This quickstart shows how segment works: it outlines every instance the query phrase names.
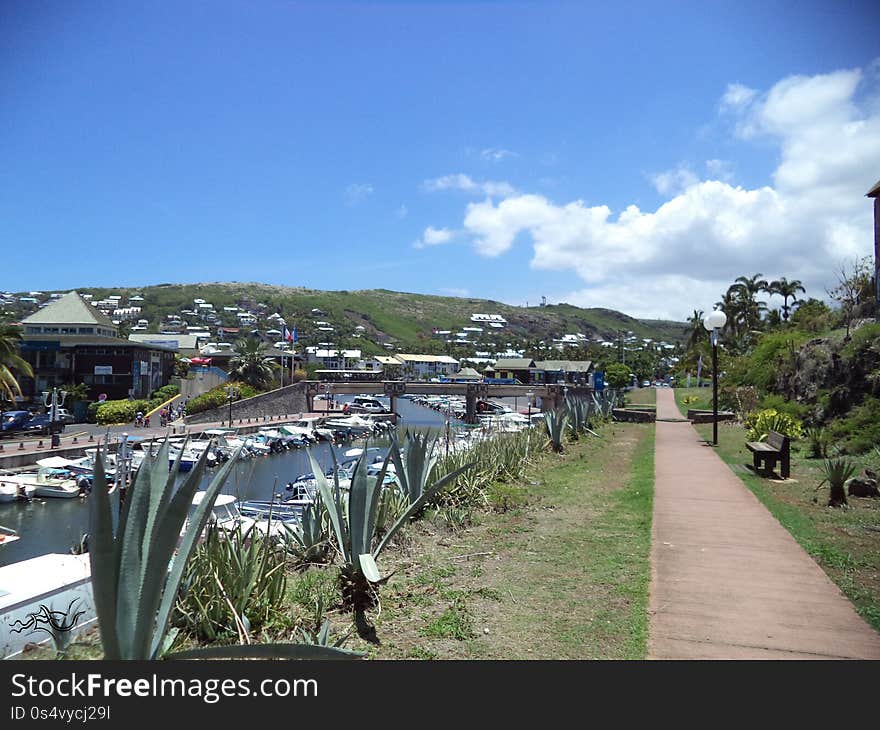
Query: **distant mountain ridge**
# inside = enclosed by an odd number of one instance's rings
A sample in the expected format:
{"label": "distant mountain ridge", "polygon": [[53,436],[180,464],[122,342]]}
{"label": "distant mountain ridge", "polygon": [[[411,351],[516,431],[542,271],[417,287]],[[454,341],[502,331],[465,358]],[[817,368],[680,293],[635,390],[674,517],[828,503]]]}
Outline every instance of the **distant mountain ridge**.
{"label": "distant mountain ridge", "polygon": [[[158,332],[166,316],[195,308],[194,300],[199,299],[214,305],[217,322],[225,327],[237,327],[237,314],[224,311],[224,307],[238,307],[257,312],[262,324],[272,314],[280,314],[291,328],[296,327],[302,336],[330,340],[345,339],[352,346],[361,347],[366,353],[382,351],[385,343],[417,347],[420,343],[437,342],[434,330],[459,332],[466,327],[484,327],[484,333],[472,333],[476,340],[494,338],[502,347],[509,341],[549,341],[567,334],[581,333],[590,338],[616,339],[620,332],[630,332],[637,337],[672,343],[679,342],[685,337],[686,324],[662,320],[637,319],[612,309],[600,308],[586,309],[567,304],[521,307],[473,297],[451,297],[391,291],[386,289],[327,291],[253,283],[217,282],[186,284],[162,284],[140,287],[99,288],[85,287],[76,289],[82,294],[92,294],[94,302],[117,294],[122,296],[121,305],[127,307],[129,298],[138,295],[144,299],[136,304],[142,308],[140,317],[149,320],[148,332]],[[473,314],[500,314],[508,324],[502,329],[492,329],[471,320]],[[321,336],[314,322],[327,322],[333,331]],[[193,316],[191,324],[202,323],[203,318]]]}

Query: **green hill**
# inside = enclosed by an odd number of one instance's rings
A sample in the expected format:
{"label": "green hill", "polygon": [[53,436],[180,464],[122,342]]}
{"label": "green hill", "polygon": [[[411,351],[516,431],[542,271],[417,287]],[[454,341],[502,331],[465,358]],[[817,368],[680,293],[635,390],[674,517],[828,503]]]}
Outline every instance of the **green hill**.
{"label": "green hill", "polygon": [[[82,288],[77,291],[90,294],[97,300],[113,295],[123,295],[122,306],[128,306],[128,298],[137,295],[143,297],[141,317],[149,320],[149,331],[158,332],[165,317],[194,307],[193,300],[202,299],[214,305],[219,324],[237,326],[236,314],[223,312],[223,307],[236,306],[259,312],[259,328],[266,329],[268,315],[279,313],[290,327],[297,326],[302,342],[327,340],[359,347],[368,354],[382,351],[384,343],[424,349],[427,344],[440,342],[431,336],[434,329],[456,332],[465,327],[480,326],[470,320],[473,313],[499,314],[508,321],[504,330],[493,330],[485,326],[480,341],[495,341],[503,348],[508,342],[547,341],[572,333],[582,333],[592,338],[616,339],[620,331],[629,332],[640,338],[678,342],[684,338],[685,323],[654,320],[639,320],[610,309],[583,309],[567,304],[526,307],[517,307],[486,299],[446,297],[384,290],[326,291],[252,283],[233,283],[167,284],[134,288]],[[329,322],[335,332],[325,334],[317,330],[316,321]],[[192,324],[200,324],[203,319],[184,316]]]}

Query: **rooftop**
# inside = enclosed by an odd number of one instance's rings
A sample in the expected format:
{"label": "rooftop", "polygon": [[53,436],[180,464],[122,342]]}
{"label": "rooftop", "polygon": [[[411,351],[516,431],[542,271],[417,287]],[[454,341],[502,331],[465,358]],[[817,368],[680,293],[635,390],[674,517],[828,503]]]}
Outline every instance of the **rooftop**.
{"label": "rooftop", "polygon": [[106,316],[94,308],[74,290],[53,301],[23,320],[21,324],[44,325],[48,324],[71,325],[98,325],[115,329],[113,322]]}

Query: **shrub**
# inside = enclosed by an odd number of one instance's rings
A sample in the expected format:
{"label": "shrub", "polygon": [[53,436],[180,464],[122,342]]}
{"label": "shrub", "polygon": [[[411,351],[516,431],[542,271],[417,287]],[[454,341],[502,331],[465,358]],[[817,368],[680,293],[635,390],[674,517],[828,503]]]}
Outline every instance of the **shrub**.
{"label": "shrub", "polygon": [[840,447],[845,453],[858,454],[869,452],[876,444],[880,444],[880,399],[868,395],[860,405],[852,409],[846,417],[837,419],[830,424],[828,428],[833,438],[840,443]]}
{"label": "shrub", "polygon": [[761,402],[761,408],[764,410],[776,410],[777,412],[786,414],[796,419],[801,420],[805,419],[808,415],[810,411],[809,407],[796,401],[786,400],[783,396],[776,394],[771,394],[764,397]]}
{"label": "shrub", "polygon": [[808,333],[798,332],[779,332],[764,335],[750,356],[743,358],[737,363],[735,376],[731,374],[742,385],[753,385],[764,391],[772,389],[775,384],[779,372],[791,366],[790,360],[793,350],[811,337]]}
{"label": "shrub", "polygon": [[220,407],[229,403],[228,397],[227,388],[231,386],[237,390],[239,396],[233,400],[240,400],[252,397],[261,393],[255,388],[245,383],[235,382],[229,382],[206,392],[189,400],[186,407],[187,416],[207,410]]}
{"label": "shrub", "polygon": [[808,441],[809,447],[809,454],[811,458],[823,458],[827,456],[829,438],[825,429],[821,427],[806,428],[804,433]]}
{"label": "shrub", "polygon": [[170,384],[158,389],[151,394],[151,400],[159,400],[163,403],[180,393],[178,386]]}
{"label": "shrub", "polygon": [[144,400],[131,400],[126,399],[122,400],[106,401],[98,406],[96,410],[96,423],[103,424],[129,423],[134,421],[138,411],[146,413],[150,410],[152,401]]}
{"label": "shrub", "polygon": [[798,420],[787,414],[781,413],[774,409],[767,409],[749,414],[746,418],[744,424],[747,430],[749,439],[755,441],[763,441],[771,430],[794,439],[802,438],[802,426]]}

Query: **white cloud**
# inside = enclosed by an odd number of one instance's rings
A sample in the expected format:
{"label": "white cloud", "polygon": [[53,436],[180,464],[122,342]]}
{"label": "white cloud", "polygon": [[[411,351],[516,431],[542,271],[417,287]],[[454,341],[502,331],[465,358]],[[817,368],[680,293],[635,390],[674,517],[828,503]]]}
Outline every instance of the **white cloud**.
{"label": "white cloud", "polygon": [[718,179],[729,183],[733,178],[733,165],[730,161],[719,159],[710,159],[705,162],[707,173],[714,179]]}
{"label": "white cloud", "polygon": [[698,182],[699,178],[687,166],[682,164],[677,168],[650,176],[651,180],[658,192],[662,195],[681,192]]}
{"label": "white cloud", "polygon": [[408,214],[408,209],[406,205],[401,205],[396,212],[396,216],[399,220],[405,218]]}
{"label": "white cloud", "polygon": [[750,190],[729,183],[731,163],[712,159],[705,164],[712,179],[701,180],[685,166],[652,177],[654,184],[669,198],[655,210],[642,211],[633,204],[617,214],[605,205],[589,205],[580,199],[563,205],[536,194],[515,194],[498,201],[472,202],[465,210],[463,227],[480,256],[497,257],[511,248],[519,236],[532,239],[534,269],[573,271],[589,286],[570,295],[571,302],[611,307],[635,314],[683,319],[695,308],[709,309],[736,276],[761,272],[768,278],[786,277],[803,280],[808,295],[822,297],[839,262],[872,253],[872,207],[863,194],[877,179],[880,166],[880,109],[863,99],[877,94],[880,81],[855,69],[812,77],[792,77],[779,81],[765,95],[737,84],[727,87],[721,106],[736,119],[740,136],[751,138],[760,135],[778,144],[779,162],[770,184]]}
{"label": "white cloud", "polygon": [[373,185],[368,184],[351,184],[346,189],[345,194],[348,205],[355,205],[361,202],[370,196],[374,191]]}
{"label": "white cloud", "polygon": [[423,181],[423,189],[429,192],[434,192],[450,190],[457,190],[473,194],[480,194],[492,197],[507,196],[515,194],[515,189],[507,182],[486,181],[482,182],[475,181],[468,175],[461,173],[457,173]]}
{"label": "white cloud", "polygon": [[737,109],[745,108],[757,95],[757,91],[738,83],[728,84],[727,89],[723,96],[720,103],[722,110]]}
{"label": "white cloud", "polygon": [[413,244],[415,248],[422,248],[445,244],[452,240],[457,235],[455,231],[445,228],[439,229],[429,226],[425,230],[420,238]]}
{"label": "white cloud", "polygon": [[480,153],[480,157],[486,161],[495,162],[499,162],[508,157],[516,156],[516,153],[502,148],[485,148]]}

